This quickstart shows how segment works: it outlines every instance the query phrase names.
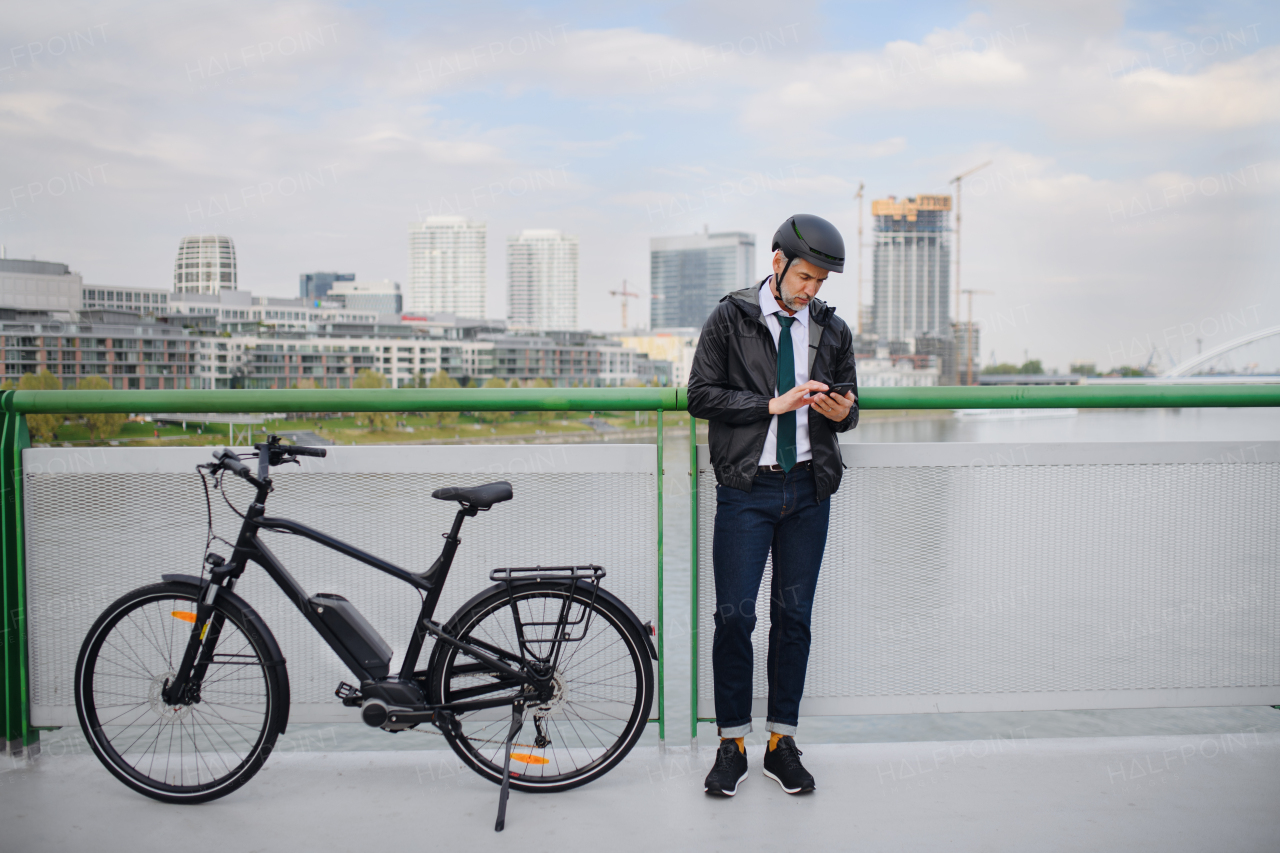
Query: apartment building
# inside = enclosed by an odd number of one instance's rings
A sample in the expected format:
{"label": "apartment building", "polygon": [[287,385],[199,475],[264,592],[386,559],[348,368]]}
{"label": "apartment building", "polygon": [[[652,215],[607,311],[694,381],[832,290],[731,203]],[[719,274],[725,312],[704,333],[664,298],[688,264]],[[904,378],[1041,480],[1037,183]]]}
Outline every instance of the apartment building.
{"label": "apartment building", "polygon": [[137,314],[107,310],[82,311],[73,323],[56,318],[52,313],[0,307],[0,334],[3,338],[4,378],[16,382],[23,374],[47,370],[61,380],[64,388],[73,388],[82,377],[99,376],[119,390],[147,390],[199,388],[199,340],[191,331],[180,326],[149,320]]}

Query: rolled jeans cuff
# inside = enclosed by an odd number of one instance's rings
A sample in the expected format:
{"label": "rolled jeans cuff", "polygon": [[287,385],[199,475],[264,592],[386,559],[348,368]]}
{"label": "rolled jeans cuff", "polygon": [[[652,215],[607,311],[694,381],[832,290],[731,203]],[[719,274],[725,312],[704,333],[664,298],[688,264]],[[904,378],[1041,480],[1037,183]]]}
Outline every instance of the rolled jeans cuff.
{"label": "rolled jeans cuff", "polygon": [[745,723],[740,725],[725,727],[718,727],[718,736],[722,738],[731,738],[744,737],[753,731],[751,721],[749,720]]}
{"label": "rolled jeans cuff", "polygon": [[765,730],[781,735],[794,737],[797,732],[797,725],[789,725],[773,721],[766,721]]}

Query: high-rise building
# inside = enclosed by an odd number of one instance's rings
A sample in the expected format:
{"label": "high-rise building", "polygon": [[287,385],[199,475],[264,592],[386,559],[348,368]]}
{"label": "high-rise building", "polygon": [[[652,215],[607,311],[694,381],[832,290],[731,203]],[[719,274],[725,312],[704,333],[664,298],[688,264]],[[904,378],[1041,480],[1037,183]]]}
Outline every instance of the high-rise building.
{"label": "high-rise building", "polygon": [[950,336],[950,223],[951,197],[947,195],[919,195],[900,202],[893,196],[871,202],[874,220],[873,283],[874,330],[882,341],[910,341],[919,335]]}
{"label": "high-rise building", "polygon": [[216,293],[237,288],[237,274],[235,250],[231,238],[218,235],[194,235],[185,237],[181,241],[174,267],[174,290],[180,293]]}
{"label": "high-rise building", "polygon": [[316,272],[300,274],[300,299],[312,301],[325,298],[332,288],[335,282],[355,282],[355,273]]}
{"label": "high-rise building", "polygon": [[700,329],[721,297],[728,293],[755,283],[754,259],[755,235],[742,232],[709,233],[706,229],[701,233],[684,236],[650,238],[651,312],[650,329],[688,327]]}
{"label": "high-rise building", "polygon": [[577,328],[578,268],[578,239],[556,230],[528,229],[508,238],[507,251],[508,273],[508,318],[513,326],[526,330],[572,330]]}
{"label": "high-rise building", "polygon": [[462,216],[432,216],[423,222],[410,224],[409,282],[407,291],[404,295],[405,309],[408,313],[425,314],[446,312],[471,317],[484,317],[486,313],[487,268],[486,257],[486,223],[473,222]]}

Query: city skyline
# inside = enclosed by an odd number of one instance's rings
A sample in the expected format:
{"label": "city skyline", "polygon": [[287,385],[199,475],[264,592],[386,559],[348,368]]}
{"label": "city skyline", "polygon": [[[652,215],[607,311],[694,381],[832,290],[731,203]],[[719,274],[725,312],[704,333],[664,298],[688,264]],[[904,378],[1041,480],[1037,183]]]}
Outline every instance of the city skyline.
{"label": "city skyline", "polygon": [[[1279,166],[1273,149],[1280,97],[1273,69],[1280,11],[1270,5],[1226,1],[1192,8],[1133,6],[1104,0],[1066,10],[1004,2],[937,2],[918,7],[799,4],[781,14],[773,5],[696,3],[642,10],[541,6],[460,7],[429,18],[407,4],[371,10],[321,2],[276,10],[232,0],[212,16],[176,6],[158,17],[112,2],[12,9],[11,29],[33,45],[71,31],[89,35],[74,53],[25,50],[0,64],[0,110],[10,154],[0,166],[0,240],[14,257],[63,261],[102,287],[159,287],[171,275],[174,245],[185,234],[233,234],[242,289],[289,297],[302,270],[355,270],[371,280],[409,281],[405,225],[443,214],[487,222],[486,314],[506,317],[505,236],[527,228],[555,228],[580,236],[580,325],[615,328],[619,309],[609,290],[648,281],[648,239],[708,229],[769,235],[790,214],[807,211],[833,221],[853,244],[858,221],[854,192],[865,181],[865,199],[949,192],[951,178],[988,159],[995,163],[964,184],[964,286],[995,292],[975,300],[974,316],[985,323],[983,353],[1038,353],[1047,366],[1144,364],[1154,349],[1183,357],[1221,341],[1209,319],[1246,312],[1258,328],[1273,324],[1280,307],[1269,281],[1279,251],[1264,229],[1276,212]],[[821,296],[853,322],[856,275],[833,276]],[[306,51],[257,51],[306,33]],[[538,50],[505,50],[532,34]],[[759,242],[754,263],[765,270],[768,248]]]}

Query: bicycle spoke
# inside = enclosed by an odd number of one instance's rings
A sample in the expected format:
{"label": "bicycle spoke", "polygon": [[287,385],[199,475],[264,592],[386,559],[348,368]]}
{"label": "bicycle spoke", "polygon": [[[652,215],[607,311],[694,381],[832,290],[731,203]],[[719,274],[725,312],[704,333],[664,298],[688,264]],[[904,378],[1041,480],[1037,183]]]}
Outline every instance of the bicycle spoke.
{"label": "bicycle spoke", "polygon": [[268,731],[270,705],[268,676],[257,649],[235,620],[216,602],[214,617],[221,616],[223,625],[203,678],[194,688],[200,699],[193,703],[172,705],[161,699],[163,686],[176,675],[174,670],[192,636],[171,616],[172,611],[191,612],[196,604],[193,598],[161,597],[140,600],[137,605],[123,608],[109,627],[102,630],[89,677],[85,681],[87,709],[96,723],[94,738],[106,760],[132,774],[144,792],[199,792],[222,780],[231,779],[256,755]]}
{"label": "bicycle spoke", "polygon": [[[526,733],[519,736],[521,750],[535,751],[546,763],[531,760],[520,770],[519,784],[536,780],[547,785],[580,778],[611,758],[644,722],[638,709],[644,682],[634,656],[635,650],[615,623],[574,593],[567,609],[564,589],[521,595],[516,602],[514,615],[511,603],[497,594],[481,612],[467,614],[468,622],[457,629],[459,638],[481,640],[503,648],[520,648],[539,660],[558,661],[553,674],[554,694],[542,704],[529,698],[524,729],[540,726],[548,741],[542,748]],[[490,711],[465,713],[457,718],[462,737],[450,738],[462,758],[499,778],[510,715]],[[499,684],[485,690],[494,673],[459,650],[450,648],[445,659],[446,672],[463,665],[468,670],[447,676],[442,685],[448,698],[475,689],[482,695],[501,695]],[[564,624],[578,621],[578,633],[565,640],[558,627],[563,615]],[[523,627],[524,645],[520,644],[514,628],[517,617]]]}

